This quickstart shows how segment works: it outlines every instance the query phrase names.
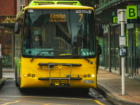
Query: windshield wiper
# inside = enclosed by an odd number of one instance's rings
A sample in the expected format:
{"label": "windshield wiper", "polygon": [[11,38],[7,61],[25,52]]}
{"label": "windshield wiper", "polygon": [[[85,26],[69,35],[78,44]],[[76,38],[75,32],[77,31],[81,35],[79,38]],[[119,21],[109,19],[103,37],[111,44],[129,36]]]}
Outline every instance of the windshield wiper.
{"label": "windshield wiper", "polygon": [[82,56],[79,57],[83,58],[89,62],[91,61],[89,59]]}
{"label": "windshield wiper", "polygon": [[39,51],[39,53],[31,59],[31,63],[34,59],[35,58],[42,52],[60,52],[62,51],[54,50],[41,50],[43,51]]}
{"label": "windshield wiper", "polygon": [[74,56],[78,57],[83,58],[89,62],[91,61],[89,59],[84,57],[80,55],[79,56],[77,55]]}

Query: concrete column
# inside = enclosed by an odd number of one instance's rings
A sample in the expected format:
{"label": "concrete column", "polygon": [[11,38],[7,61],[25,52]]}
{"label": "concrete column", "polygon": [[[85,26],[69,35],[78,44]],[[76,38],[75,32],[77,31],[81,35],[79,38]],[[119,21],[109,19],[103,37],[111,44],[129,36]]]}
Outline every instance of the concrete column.
{"label": "concrete column", "polygon": [[17,13],[21,12],[20,11],[20,0],[17,0]]}
{"label": "concrete column", "polygon": [[2,79],[2,59],[0,57],[0,79]]}

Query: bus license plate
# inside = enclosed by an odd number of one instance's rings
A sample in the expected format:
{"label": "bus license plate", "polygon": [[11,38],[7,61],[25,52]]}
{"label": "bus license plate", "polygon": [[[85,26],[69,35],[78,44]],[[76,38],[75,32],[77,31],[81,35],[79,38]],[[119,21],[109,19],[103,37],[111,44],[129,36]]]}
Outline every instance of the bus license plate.
{"label": "bus license plate", "polygon": [[84,80],[84,83],[94,83],[94,81],[92,80]]}

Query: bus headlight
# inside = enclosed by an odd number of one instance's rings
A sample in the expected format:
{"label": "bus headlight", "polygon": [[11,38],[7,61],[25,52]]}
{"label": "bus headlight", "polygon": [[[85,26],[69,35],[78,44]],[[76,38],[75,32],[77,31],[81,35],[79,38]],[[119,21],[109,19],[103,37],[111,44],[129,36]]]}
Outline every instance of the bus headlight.
{"label": "bus headlight", "polygon": [[28,75],[24,74],[23,76],[26,77]]}
{"label": "bus headlight", "polygon": [[91,77],[95,77],[94,73],[93,75],[92,73]]}

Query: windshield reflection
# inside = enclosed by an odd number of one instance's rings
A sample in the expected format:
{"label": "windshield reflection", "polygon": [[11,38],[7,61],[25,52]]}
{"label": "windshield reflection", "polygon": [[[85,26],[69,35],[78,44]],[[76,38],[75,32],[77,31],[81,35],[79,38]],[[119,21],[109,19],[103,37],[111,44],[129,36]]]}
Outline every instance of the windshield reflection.
{"label": "windshield reflection", "polygon": [[95,56],[96,47],[95,46],[95,39],[94,22],[94,18],[93,11],[89,10],[83,10],[86,11],[82,13],[76,10],[26,10],[25,15],[23,41],[23,56],[30,56],[32,57],[37,55],[39,51],[46,50],[46,51],[38,55],[38,57],[54,57],[65,57],[71,56],[72,57],[78,57],[79,55],[79,59],[82,56],[91,57]]}

